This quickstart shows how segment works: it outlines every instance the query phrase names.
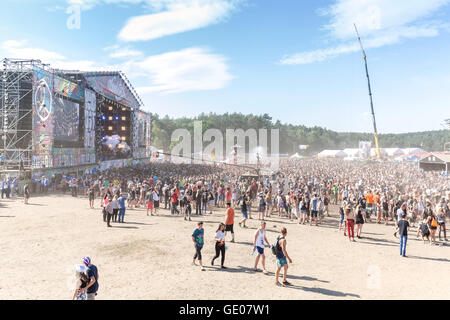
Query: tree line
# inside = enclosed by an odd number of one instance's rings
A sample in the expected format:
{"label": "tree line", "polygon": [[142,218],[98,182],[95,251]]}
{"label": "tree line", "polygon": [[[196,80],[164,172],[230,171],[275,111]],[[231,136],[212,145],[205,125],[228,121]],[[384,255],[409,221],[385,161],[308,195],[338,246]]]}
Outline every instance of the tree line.
{"label": "tree line", "polygon": [[[202,133],[211,128],[220,130],[225,138],[227,129],[241,129],[245,130],[252,129],[279,129],[280,153],[292,154],[297,152],[307,155],[312,155],[326,149],[359,148],[359,141],[372,141],[373,147],[373,133],[339,132],[316,126],[312,127],[282,123],[278,120],[274,120],[269,114],[258,115],[237,113],[218,114],[214,113],[207,114],[203,113],[193,118],[183,117],[179,118],[161,117],[157,114],[153,115],[152,132],[152,145],[167,152],[171,150],[178,142],[171,141],[172,134],[176,129],[185,128],[193,135],[194,127],[194,121],[202,121]],[[397,134],[379,134],[380,148],[408,148],[419,147],[428,151],[442,151],[445,143],[450,142],[450,130],[434,130],[436,131],[417,132]],[[299,149],[299,145],[309,145],[309,148],[305,151]],[[268,143],[270,147],[270,134],[269,133]]]}

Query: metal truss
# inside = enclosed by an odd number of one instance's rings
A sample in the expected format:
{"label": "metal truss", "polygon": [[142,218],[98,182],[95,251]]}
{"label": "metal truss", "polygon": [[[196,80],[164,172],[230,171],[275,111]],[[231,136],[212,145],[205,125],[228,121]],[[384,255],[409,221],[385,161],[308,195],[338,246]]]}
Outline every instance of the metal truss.
{"label": "metal truss", "polygon": [[[26,169],[31,168],[32,145],[32,128],[31,117],[33,110],[32,106],[33,76],[33,67],[38,66],[42,68],[47,68],[38,60],[3,59],[2,62],[2,68],[0,71],[0,147],[1,162],[3,171]],[[28,97],[28,101],[23,100]]]}

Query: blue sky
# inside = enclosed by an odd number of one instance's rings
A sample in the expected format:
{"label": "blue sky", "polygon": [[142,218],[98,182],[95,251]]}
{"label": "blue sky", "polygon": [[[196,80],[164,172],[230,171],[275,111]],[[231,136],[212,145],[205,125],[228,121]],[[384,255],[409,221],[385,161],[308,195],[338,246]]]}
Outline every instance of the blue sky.
{"label": "blue sky", "polygon": [[312,126],[316,125],[339,131],[372,132],[369,101],[363,61],[353,29],[353,21],[358,24],[368,56],[379,133],[390,133],[442,129],[443,120],[450,117],[450,23],[450,0],[223,0],[4,0],[2,19],[0,23],[0,57],[38,58],[60,68],[88,70],[123,70],[141,95],[148,111],[168,116],[194,116],[202,112],[218,112],[267,113],[283,122]]}

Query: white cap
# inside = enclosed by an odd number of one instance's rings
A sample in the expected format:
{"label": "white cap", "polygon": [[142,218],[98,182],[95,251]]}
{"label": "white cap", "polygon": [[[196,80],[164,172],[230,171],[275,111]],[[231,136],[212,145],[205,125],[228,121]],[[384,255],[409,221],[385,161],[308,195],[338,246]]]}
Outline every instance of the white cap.
{"label": "white cap", "polygon": [[86,267],[85,266],[80,264],[76,264],[75,266],[75,270],[78,272],[83,273],[86,271]]}

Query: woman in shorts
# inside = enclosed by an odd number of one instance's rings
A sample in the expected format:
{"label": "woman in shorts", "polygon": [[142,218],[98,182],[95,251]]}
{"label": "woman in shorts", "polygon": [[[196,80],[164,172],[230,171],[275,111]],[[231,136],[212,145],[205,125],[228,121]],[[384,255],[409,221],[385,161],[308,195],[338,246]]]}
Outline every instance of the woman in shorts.
{"label": "woman in shorts", "polygon": [[95,191],[93,187],[90,187],[87,192],[89,199],[89,204],[91,209],[95,208],[94,207],[95,193]]}
{"label": "woman in shorts", "polygon": [[436,232],[438,225],[435,215],[431,212],[432,213],[428,216],[427,221],[428,228],[430,229],[430,243],[431,245],[435,245],[436,243]]}
{"label": "woman in shorts", "polygon": [[30,188],[28,182],[26,185],[25,183],[24,190],[24,203],[27,204],[28,204],[28,201],[30,197]]}
{"label": "woman in shorts", "polygon": [[364,212],[362,211],[360,206],[357,206],[356,211],[357,211],[356,218],[356,224],[357,228],[356,232],[358,240],[359,239],[361,239],[362,228],[365,221]]}
{"label": "woman in shorts", "polygon": [[441,232],[443,229],[444,236],[444,240],[447,241],[448,241],[446,237],[446,228],[445,221],[446,217],[445,216],[444,209],[442,208],[441,207],[438,211],[436,219],[439,227],[439,231],[438,238],[439,236],[439,241],[441,241]]}

